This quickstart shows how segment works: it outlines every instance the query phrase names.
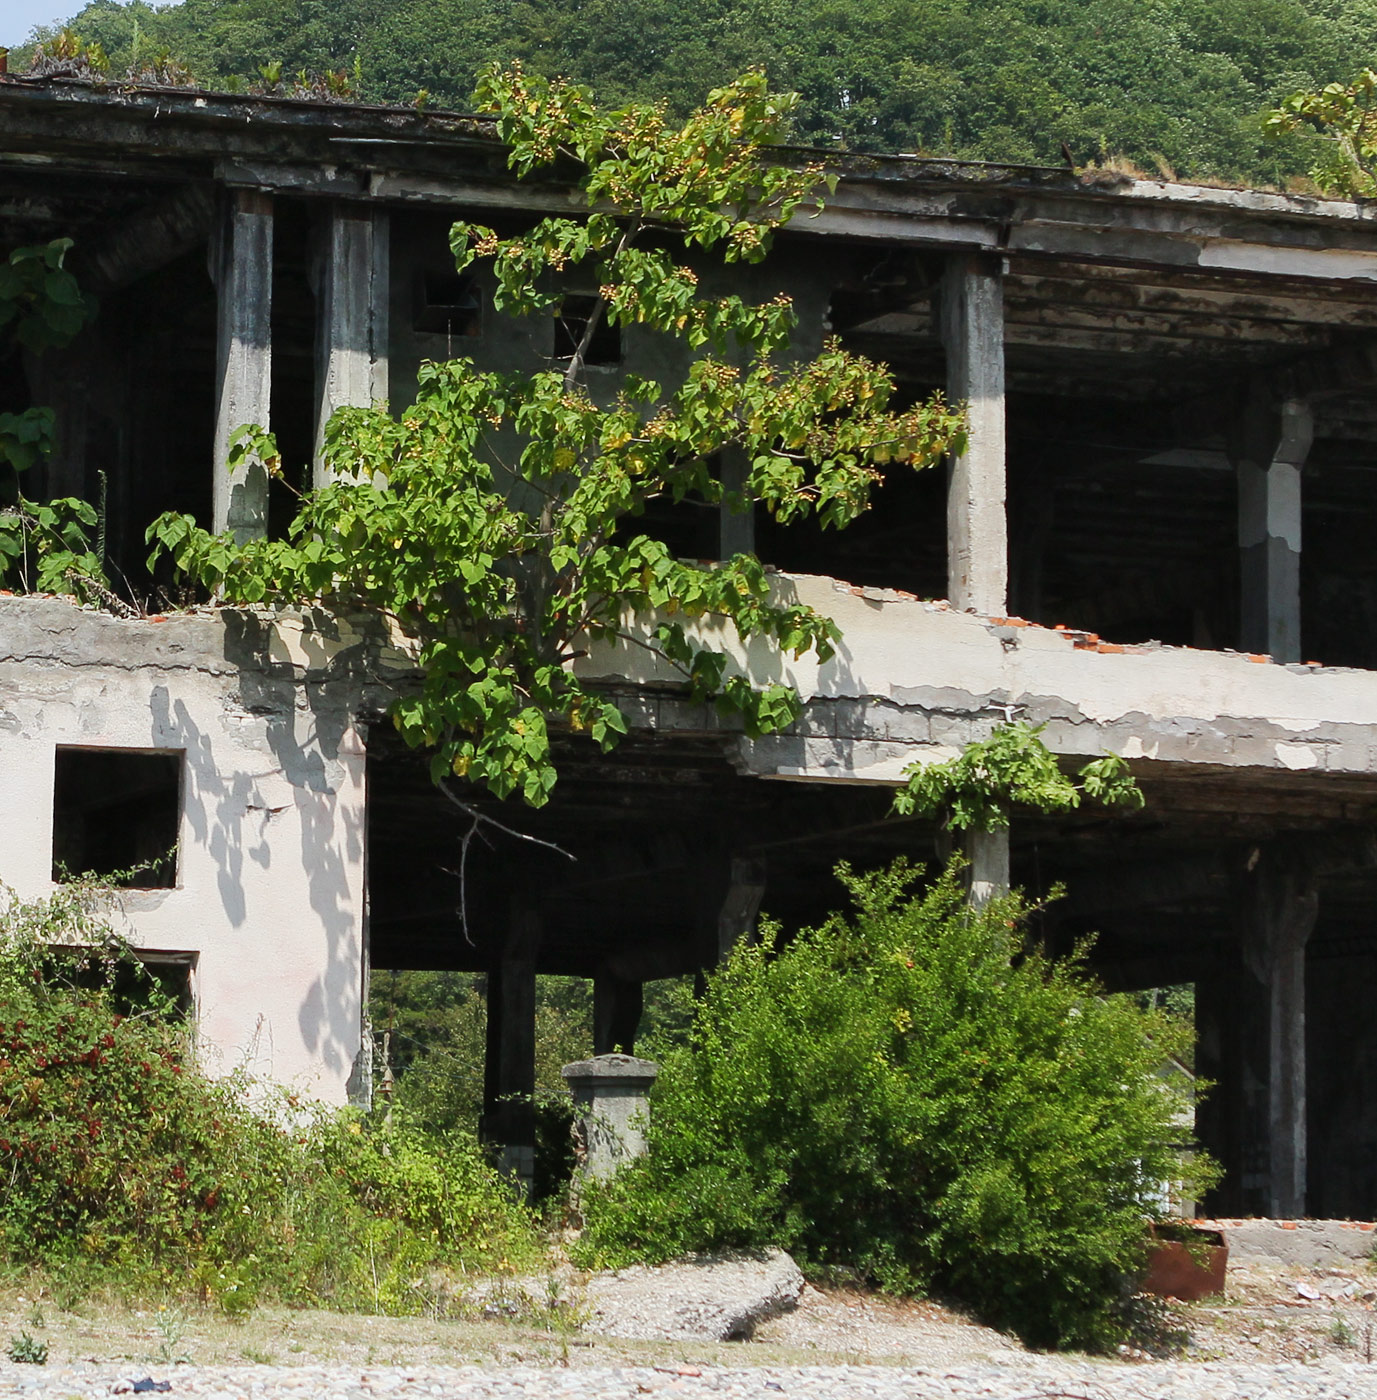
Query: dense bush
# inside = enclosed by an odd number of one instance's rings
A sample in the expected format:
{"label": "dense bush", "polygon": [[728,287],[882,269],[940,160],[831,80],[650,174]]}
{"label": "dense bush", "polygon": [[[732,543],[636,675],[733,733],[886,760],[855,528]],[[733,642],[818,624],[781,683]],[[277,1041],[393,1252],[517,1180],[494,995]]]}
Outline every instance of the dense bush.
{"label": "dense bush", "polygon": [[1125,1283],[1140,1261],[1146,1220],[1159,1213],[1161,1184],[1180,1174],[1178,1096],[1156,1073],[1182,1037],[1181,1025],[1126,998],[1101,996],[1076,964],[1052,964],[1023,945],[1016,896],[971,913],[950,870],[923,896],[908,893],[914,874],[903,865],[863,879],[842,871],[857,908],[781,947],[775,934],[739,951],[711,981],[688,1050],[668,1057],[656,1088],[648,1156],[587,1197],[581,1262],[614,1266],[729,1245],[783,1244],[814,1266],[845,1266],[895,1290],[943,1290],[1039,1344],[1103,1343],[1111,1339]]}
{"label": "dense bush", "polygon": [[67,886],[48,900],[24,903],[0,887],[0,1169],[7,1187],[0,1199],[0,1252],[14,1262],[39,1266],[79,1283],[111,1282],[133,1294],[192,1286],[234,1312],[263,1297],[401,1312],[437,1306],[449,1268],[523,1262],[536,1248],[529,1220],[468,1137],[434,1138],[399,1127],[385,1132],[356,1115],[335,1113],[289,1096],[250,1104],[248,1083],[234,1076],[214,1082],[201,1073],[188,1053],[188,1029],[104,921],[90,891]]}

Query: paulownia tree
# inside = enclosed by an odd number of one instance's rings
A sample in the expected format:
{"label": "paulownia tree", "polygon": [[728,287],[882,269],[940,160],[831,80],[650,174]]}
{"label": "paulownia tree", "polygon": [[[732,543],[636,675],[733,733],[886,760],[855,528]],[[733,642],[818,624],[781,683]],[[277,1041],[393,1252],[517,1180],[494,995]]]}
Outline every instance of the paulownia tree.
{"label": "paulownia tree", "polygon": [[1311,176],[1325,193],[1370,198],[1377,194],[1377,72],[1365,67],[1351,83],[1332,83],[1319,90],[1293,94],[1266,117],[1265,130],[1276,138],[1295,131],[1309,131],[1319,136],[1318,157],[1311,169]]}
{"label": "paulownia tree", "polygon": [[[393,704],[393,721],[409,745],[430,750],[435,780],[456,774],[540,806],[556,783],[549,724],[586,732],[606,750],[626,731],[615,701],[574,674],[571,664],[592,645],[616,639],[645,648],[678,670],[694,699],[714,698],[755,733],[779,729],[798,714],[798,696],[783,684],[756,686],[694,628],[699,621],[722,623],[741,640],[763,636],[784,652],[829,657],[838,632],[827,617],[774,595],[761,561],[746,553],[713,565],[679,559],[633,524],[655,498],[720,503],[725,489],[715,466],[728,451],[745,460],[744,483],[728,503],[739,510],[757,503],[783,523],[810,516],[839,529],[865,511],[888,462],[923,468],[962,444],[963,417],[937,397],[899,412],[888,370],[829,341],[814,359],[790,353],[796,313],[785,295],[756,304],[736,295],[704,296],[697,269],[708,259],[750,264],[766,257],[773,234],[827,183],[822,168],[768,163],[794,99],[773,93],[754,71],[718,90],[681,126],[656,105],[601,111],[582,88],[495,68],[482,79],[477,102],[494,115],[518,177],[555,165],[579,186],[587,209],[580,218],[547,218],[513,238],[461,221],[450,238],[458,269],[490,259],[499,313],[552,316],[575,269],[599,288],[568,361],[531,374],[500,374],[463,359],[422,366],[417,399],[394,419],[383,406],[342,409],[328,423],[323,453],[332,481],[305,494],[285,539],[235,540],[210,534],[185,515],[163,515],[148,531],[155,550],[229,603],[314,602],[380,614],[417,641],[424,681]],[[686,346],[686,368],[673,384],[626,373],[615,393],[596,398],[587,385],[588,350],[601,322],[645,326]],[[282,475],[272,435],[243,429],[232,457]]]}

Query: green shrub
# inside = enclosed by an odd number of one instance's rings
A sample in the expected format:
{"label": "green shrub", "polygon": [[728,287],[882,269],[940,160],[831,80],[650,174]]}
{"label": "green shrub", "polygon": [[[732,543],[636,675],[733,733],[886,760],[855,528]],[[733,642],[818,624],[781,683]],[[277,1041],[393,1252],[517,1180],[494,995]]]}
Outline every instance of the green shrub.
{"label": "green shrub", "polygon": [[579,1262],[612,1266],[726,1246],[783,1245],[812,1266],[843,1266],[897,1291],[940,1290],[1039,1344],[1102,1344],[1112,1338],[1125,1281],[1140,1262],[1147,1220],[1160,1214],[1160,1184],[1180,1175],[1178,1097],[1154,1073],[1182,1038],[1180,1026],[1124,997],[1102,997],[1077,963],[1052,963],[1025,947],[1018,929],[1026,908],[1012,895],[976,913],[966,907],[954,869],[920,897],[907,892],[915,875],[902,862],[888,872],[860,878],[841,871],[857,909],[780,947],[776,929],[736,953],[712,979],[694,1025],[691,1050],[667,1058],[656,1088],[647,1157],[586,1198]]}
{"label": "green shrub", "polygon": [[188,1029],[101,917],[96,896],[83,887],[65,887],[47,900],[25,903],[0,887],[0,1170],[8,1186],[0,1200],[0,1249],[14,1261],[133,1294],[184,1289],[189,1281],[228,1312],[242,1311],[264,1297],[402,1312],[435,1307],[436,1271],[522,1262],[536,1249],[530,1220],[468,1136],[430,1136],[403,1126],[390,1129],[283,1094],[250,1103],[251,1084],[237,1076],[211,1081],[189,1055]]}

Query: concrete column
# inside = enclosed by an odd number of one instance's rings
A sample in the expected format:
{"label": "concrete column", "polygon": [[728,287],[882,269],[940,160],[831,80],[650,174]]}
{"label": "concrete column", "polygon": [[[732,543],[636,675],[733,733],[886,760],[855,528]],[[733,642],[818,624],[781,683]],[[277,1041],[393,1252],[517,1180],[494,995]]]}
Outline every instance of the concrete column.
{"label": "concrete column", "polygon": [[1220,1086],[1224,1094],[1241,1093],[1240,1205],[1247,1212],[1292,1219],[1305,1212],[1307,1124],[1305,1029],[1305,950],[1317,916],[1318,898],[1294,869],[1287,868],[1274,854],[1255,849],[1235,886],[1235,911],[1241,950],[1241,966],[1235,991],[1238,1019],[1240,1084]]}
{"label": "concrete column", "polygon": [[229,443],[237,429],[248,424],[270,428],[273,223],[271,195],[237,189],[229,194],[229,206],[218,228],[211,255],[212,274],[217,288],[217,349],[218,371],[213,467],[213,529],[218,533],[231,532],[238,542],[266,535],[268,515],[268,477],[259,463],[243,464],[230,473],[228,466]]}
{"label": "concrete column", "polygon": [[481,1135],[497,1148],[499,1166],[528,1189],[533,1178],[535,1135],[533,1100],[535,1085],[535,976],[541,929],[538,913],[531,906],[519,902],[513,905],[508,932],[498,958],[488,972],[484,1112]]}
{"label": "concrete column", "polygon": [[727,448],[722,455],[721,476],[724,495],[720,508],[720,528],[719,559],[726,560],[738,554],[752,554],[756,549],[754,511],[749,505],[745,511],[734,511],[725,497],[744,490],[749,474],[749,464],[745,452],[737,448]]}
{"label": "concrete column", "polygon": [[715,919],[716,957],[719,963],[725,960],[740,941],[753,938],[766,883],[766,869],[764,860],[732,856],[727,858],[725,869],[725,887],[719,885]]}
{"label": "concrete column", "polygon": [[317,302],[317,401],[314,484],[321,487],[327,480],[320,457],[325,425],[335,410],[343,406],[367,407],[388,397],[389,215],[366,207],[336,204],[331,205],[318,235],[313,278]]}
{"label": "concrete column", "polygon": [[953,254],[943,277],[940,320],[948,367],[948,396],[953,403],[966,403],[969,419],[968,449],[949,461],[947,526],[948,536],[948,597],[954,608],[987,616],[1007,613],[1008,561],[1006,509],[1004,332],[1001,265],[985,255]]}
{"label": "concrete column", "polygon": [[632,1054],[643,1007],[643,987],[641,982],[616,975],[609,969],[601,969],[594,979],[594,1055]]}
{"label": "concrete column", "polygon": [[993,899],[1008,893],[1010,888],[1010,832],[1007,828],[993,832],[970,831],[963,834],[962,846],[969,863],[967,872],[970,902],[973,907],[979,909]]}
{"label": "concrete column", "polygon": [[1302,520],[1301,473],[1314,437],[1313,413],[1306,401],[1292,400],[1273,407],[1254,399],[1230,444],[1237,477],[1240,568],[1240,643],[1245,650],[1268,654],[1281,663],[1301,661],[1300,559]]}
{"label": "concrete column", "polygon": [[658,1074],[658,1064],[622,1054],[606,1054],[563,1066],[561,1072],[575,1101],[575,1138],[581,1150],[577,1175],[584,1179],[606,1180],[625,1162],[644,1154],[650,1110],[649,1092]]}

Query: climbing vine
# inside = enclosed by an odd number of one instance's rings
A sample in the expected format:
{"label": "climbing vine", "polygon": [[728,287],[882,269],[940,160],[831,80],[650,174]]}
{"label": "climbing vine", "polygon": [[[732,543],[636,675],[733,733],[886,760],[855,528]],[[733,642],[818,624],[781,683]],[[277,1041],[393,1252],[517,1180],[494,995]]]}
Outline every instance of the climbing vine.
{"label": "climbing vine", "polygon": [[[599,643],[638,648],[681,680],[694,700],[714,699],[755,734],[783,728],[799,714],[799,698],[787,685],[756,685],[729,661],[733,643],[759,637],[791,655],[830,656],[838,634],[830,618],[780,598],[759,559],[745,553],[712,565],[680,559],[634,523],[655,499],[762,508],[783,522],[811,515],[839,529],[864,511],[887,462],[923,468],[961,444],[964,419],[938,397],[898,412],[888,370],[829,341],[813,360],[793,355],[794,305],[783,295],[758,303],[700,292],[703,261],[759,262],[774,233],[827,183],[821,168],[772,165],[764,158],[793,103],[753,72],[718,90],[682,125],[654,105],[602,111],[581,87],[538,79],[518,69],[488,71],[477,90],[480,108],[493,113],[520,178],[556,165],[578,174],[583,216],[545,219],[515,238],[472,223],[455,224],[450,241],[459,271],[487,259],[495,274],[497,312],[551,317],[571,286],[598,288],[565,358],[532,375],[492,373],[465,359],[423,365],[417,399],[394,420],[383,407],[341,409],[328,424],[323,448],[330,484],[304,494],[286,539],[236,541],[204,531],[189,516],[163,515],[148,531],[153,550],[230,603],[323,601],[374,612],[416,639],[424,683],[393,703],[392,718],[407,743],[430,751],[435,780],[458,775],[540,806],[555,786],[551,723],[611,748],[627,730],[615,700],[577,675],[575,664]],[[614,327],[643,326],[680,342],[684,367],[671,383],[626,372],[613,392],[588,388],[588,352],[602,322]],[[255,464],[283,477],[274,438],[254,427],[240,434],[231,466]],[[743,485],[726,490],[719,466],[726,452],[745,463]]]}

